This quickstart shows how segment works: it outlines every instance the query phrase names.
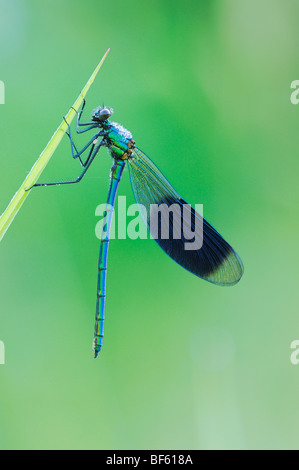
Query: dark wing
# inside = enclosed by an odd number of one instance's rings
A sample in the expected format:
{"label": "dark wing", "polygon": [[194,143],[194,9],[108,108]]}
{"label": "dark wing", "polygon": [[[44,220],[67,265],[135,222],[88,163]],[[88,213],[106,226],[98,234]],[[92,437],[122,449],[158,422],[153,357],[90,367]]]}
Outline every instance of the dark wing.
{"label": "dark wing", "polygon": [[[189,205],[182,199],[155,165],[143,152],[135,147],[132,157],[128,161],[128,165],[133,192],[143,218],[150,232],[160,246],[173,260],[192,273],[210,282],[220,285],[227,286],[236,284],[242,276],[244,271],[241,259],[233,249],[215,229]],[[195,244],[192,245],[192,232]]]}

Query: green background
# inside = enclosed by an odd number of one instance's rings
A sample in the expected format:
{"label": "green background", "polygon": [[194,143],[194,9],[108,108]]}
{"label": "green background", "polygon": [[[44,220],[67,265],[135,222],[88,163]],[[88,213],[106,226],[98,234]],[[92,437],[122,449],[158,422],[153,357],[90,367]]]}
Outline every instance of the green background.
{"label": "green background", "polygon": [[[110,244],[104,348],[96,362],[91,352],[94,323],[99,242],[95,236],[95,207],[106,200],[111,161],[104,149],[83,182],[77,186],[36,190],[31,194],[0,246],[0,339],[5,342],[7,364],[0,366],[0,449],[222,449],[299,448],[298,407],[299,366],[290,364],[290,343],[299,337],[298,286],[298,232],[299,108],[290,103],[290,83],[299,77],[299,3],[295,0],[150,0],[140,1],[64,0],[0,0],[0,78],[6,84],[6,104],[0,107],[0,199],[3,211],[107,48],[112,49],[87,98],[88,113],[103,101],[115,109],[114,119],[131,130],[138,145],[155,161],[181,195],[191,203],[203,203],[205,216],[227,238],[243,259],[246,274],[236,287],[222,288],[206,283],[174,264],[152,240],[115,240]],[[65,137],[40,181],[63,180],[80,174],[79,163],[71,160],[69,144]],[[128,195],[128,203],[134,203],[127,170],[121,183],[119,195]],[[75,140],[81,146],[86,139],[82,136]]]}

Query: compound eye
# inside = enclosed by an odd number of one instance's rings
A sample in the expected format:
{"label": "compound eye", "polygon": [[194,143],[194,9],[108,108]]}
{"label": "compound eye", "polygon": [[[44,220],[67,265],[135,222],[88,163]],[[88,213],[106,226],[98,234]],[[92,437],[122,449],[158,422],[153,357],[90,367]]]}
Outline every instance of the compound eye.
{"label": "compound eye", "polygon": [[107,119],[111,116],[111,110],[107,108],[102,108],[99,113],[99,118],[102,122],[103,121]]}
{"label": "compound eye", "polygon": [[102,107],[98,107],[98,108],[94,110],[94,112],[92,116],[92,120],[96,122],[103,122],[108,119],[109,119],[112,114],[113,114],[113,110],[112,108],[108,108],[104,106]]}

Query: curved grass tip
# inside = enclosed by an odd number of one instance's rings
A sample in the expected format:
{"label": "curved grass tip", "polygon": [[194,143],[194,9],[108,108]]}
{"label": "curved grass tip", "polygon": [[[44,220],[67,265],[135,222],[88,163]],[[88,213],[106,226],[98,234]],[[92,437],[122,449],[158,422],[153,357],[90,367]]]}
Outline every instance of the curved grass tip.
{"label": "curved grass tip", "polygon": [[[52,156],[62,139],[67,129],[67,123],[63,120],[42,152],[21,186],[12,199],[7,208],[0,217],[0,241],[2,240],[5,234],[31,191],[27,190],[34,186],[49,162]],[[87,93],[94,81],[106,58],[110,50],[110,47],[104,55],[79,95],[77,99],[66,115],[65,117],[68,123],[71,123],[76,113],[83,101]]]}

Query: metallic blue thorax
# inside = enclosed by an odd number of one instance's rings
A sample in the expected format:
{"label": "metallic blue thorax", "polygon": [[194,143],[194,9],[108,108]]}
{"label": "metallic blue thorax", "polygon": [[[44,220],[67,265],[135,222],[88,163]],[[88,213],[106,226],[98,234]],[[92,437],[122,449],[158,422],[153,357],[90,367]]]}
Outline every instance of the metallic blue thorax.
{"label": "metallic blue thorax", "polygon": [[131,132],[130,132],[121,125],[115,122],[111,122],[107,121],[107,132],[106,136],[108,141],[107,145],[111,152],[112,157],[118,160],[126,160],[131,157],[132,151],[134,147],[135,142],[133,141]]}

